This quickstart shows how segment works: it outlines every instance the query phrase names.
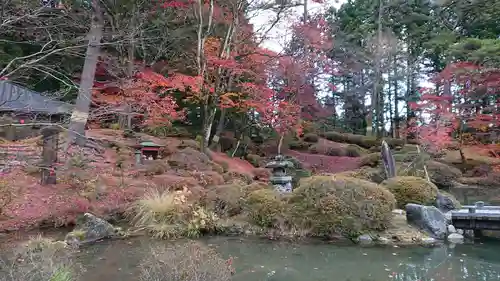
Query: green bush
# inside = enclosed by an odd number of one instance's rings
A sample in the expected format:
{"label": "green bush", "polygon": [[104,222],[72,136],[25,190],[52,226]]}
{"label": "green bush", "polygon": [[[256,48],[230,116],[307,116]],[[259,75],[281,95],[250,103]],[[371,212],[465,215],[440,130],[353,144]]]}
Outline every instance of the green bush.
{"label": "green bush", "polygon": [[328,132],[324,133],[324,137],[329,140],[332,141],[336,142],[340,142],[342,143],[347,141],[347,137],[343,134],[338,132],[335,132],[331,131],[333,132]]}
{"label": "green bush", "polygon": [[343,156],[347,156],[347,153],[346,148],[342,147],[327,147],[326,150],[325,155],[332,156],[338,156],[342,157]]}
{"label": "green bush", "polygon": [[311,133],[307,133],[309,134],[305,134],[303,138],[304,141],[307,142],[311,143],[315,143],[319,141],[319,136],[315,134]]}
{"label": "green bush", "polygon": [[284,210],[285,205],[283,200],[281,199],[281,195],[274,190],[270,189],[259,189],[249,193],[246,199],[245,209],[247,212],[251,220],[257,225],[264,227],[271,227],[275,226],[279,217]]}
{"label": "green bush", "polygon": [[237,215],[241,213],[243,209],[243,202],[245,194],[246,185],[239,183],[235,182],[235,183],[223,185],[214,186],[208,189],[206,195],[205,200],[205,204],[208,209],[212,210],[221,217],[231,217]]}
{"label": "green bush", "polygon": [[254,154],[247,154],[245,158],[250,163],[255,167],[260,167],[262,161],[262,157],[258,155]]}
{"label": "green bush", "polygon": [[293,150],[307,150],[311,144],[303,141],[298,140],[300,141],[291,141],[288,143],[288,147]]}
{"label": "green bush", "polygon": [[353,157],[359,157],[367,153],[366,152],[363,148],[362,148],[357,145],[350,144],[345,148],[346,152],[346,156]]}
{"label": "green bush", "polygon": [[372,153],[362,156],[361,159],[361,166],[365,166],[374,167],[378,166],[381,160],[381,153],[374,152],[376,153]]}
{"label": "green bush", "polygon": [[423,178],[418,177],[406,176],[400,176],[385,180],[381,184],[394,194],[399,208],[404,208],[406,204],[411,203],[426,205],[432,205],[435,201],[438,191],[437,187],[432,183]]}
{"label": "green bush", "polygon": [[302,179],[299,184],[299,188],[295,189],[288,201],[288,220],[297,229],[309,229],[313,235],[322,236],[328,236],[335,233],[340,233],[352,238],[367,230],[381,230],[387,227],[391,216],[391,212],[396,202],[392,193],[374,183],[350,177],[331,175],[327,176],[315,176]]}

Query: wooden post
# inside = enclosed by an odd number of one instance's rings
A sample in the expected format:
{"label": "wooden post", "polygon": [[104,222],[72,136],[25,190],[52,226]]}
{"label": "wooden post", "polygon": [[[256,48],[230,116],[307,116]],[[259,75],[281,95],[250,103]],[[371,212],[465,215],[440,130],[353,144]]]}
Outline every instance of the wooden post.
{"label": "wooden post", "polygon": [[11,124],[12,125],[7,126],[6,131],[6,139],[10,141],[15,141],[16,139],[16,128],[15,126]]}
{"label": "wooden post", "polygon": [[40,130],[43,137],[42,165],[41,170],[41,184],[44,185],[52,184],[56,184],[56,175],[54,165],[57,161],[58,141],[60,129],[54,127],[47,127]]}
{"label": "wooden post", "polygon": [[131,114],[132,110],[130,105],[125,105],[124,108],[123,113],[122,111],[119,115],[119,125],[121,130],[131,129]]}

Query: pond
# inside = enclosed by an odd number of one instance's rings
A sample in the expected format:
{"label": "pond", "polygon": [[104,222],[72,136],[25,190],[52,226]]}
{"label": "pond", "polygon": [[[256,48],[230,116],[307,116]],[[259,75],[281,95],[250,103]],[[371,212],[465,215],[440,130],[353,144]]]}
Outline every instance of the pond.
{"label": "pond", "polygon": [[[368,248],[315,243],[299,244],[263,240],[220,237],[213,237],[201,240],[207,245],[213,248],[225,258],[233,257],[233,265],[236,270],[233,280],[238,281],[380,281],[388,280],[407,281],[456,281],[460,280],[479,281],[500,280],[500,244],[493,242],[478,243],[471,245],[444,246],[437,248],[400,248],[396,247]],[[138,271],[137,266],[150,247],[162,242],[143,239],[101,242],[85,249],[78,256],[78,261],[85,266],[86,270],[82,277],[81,281],[108,280],[137,281]]]}

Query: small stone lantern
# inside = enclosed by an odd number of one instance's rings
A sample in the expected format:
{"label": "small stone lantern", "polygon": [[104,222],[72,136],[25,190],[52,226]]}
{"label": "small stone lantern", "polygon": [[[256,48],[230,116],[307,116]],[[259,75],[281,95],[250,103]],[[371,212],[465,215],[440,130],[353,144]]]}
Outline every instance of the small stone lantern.
{"label": "small stone lantern", "polygon": [[293,162],[288,161],[281,155],[277,155],[274,160],[268,163],[265,167],[266,168],[272,169],[272,176],[270,177],[270,181],[275,187],[279,192],[292,192],[292,177],[287,175],[287,169],[294,168]]}

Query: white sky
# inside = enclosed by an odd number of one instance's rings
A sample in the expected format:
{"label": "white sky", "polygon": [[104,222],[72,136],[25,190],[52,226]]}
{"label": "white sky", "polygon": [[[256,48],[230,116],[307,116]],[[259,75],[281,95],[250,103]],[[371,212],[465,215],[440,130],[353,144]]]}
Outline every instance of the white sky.
{"label": "white sky", "polygon": [[[285,44],[290,38],[291,33],[290,28],[291,24],[295,22],[303,13],[303,6],[299,6],[292,9],[291,13],[271,30],[267,35],[267,39],[263,40],[262,46],[276,52],[281,52]],[[267,31],[271,22],[272,22],[276,15],[273,11],[265,11],[251,17],[250,22],[254,25],[254,29],[260,31]],[[321,4],[316,3],[310,0],[308,0],[308,14],[311,15],[323,10],[332,6],[339,8],[346,0],[325,0],[325,3]],[[279,0],[282,1],[291,1],[289,0]],[[301,2],[304,0],[299,0],[297,1]],[[272,2],[279,2],[276,0]]]}

